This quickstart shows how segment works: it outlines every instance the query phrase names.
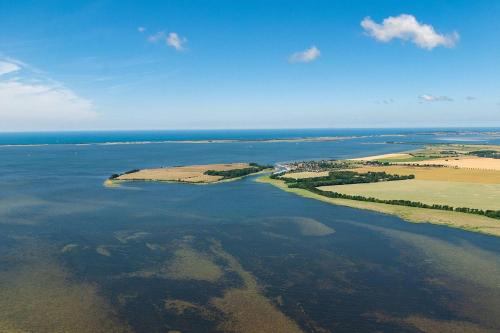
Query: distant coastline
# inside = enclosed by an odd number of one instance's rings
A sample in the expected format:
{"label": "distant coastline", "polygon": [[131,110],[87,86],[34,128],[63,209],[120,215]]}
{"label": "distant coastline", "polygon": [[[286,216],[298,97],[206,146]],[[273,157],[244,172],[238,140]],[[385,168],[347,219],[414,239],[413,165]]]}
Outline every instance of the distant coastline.
{"label": "distant coastline", "polygon": [[371,137],[375,136],[348,136],[344,137],[341,136],[337,137],[310,137],[288,138],[260,139],[215,139],[211,140],[207,139],[201,140],[174,140],[152,141],[124,141],[81,143],[54,143],[32,144],[0,144],[0,147],[34,147],[38,146],[61,145],[89,146],[96,145],[106,146],[109,145],[137,145],[160,144],[214,144],[237,143],[271,143],[286,142],[290,143],[297,142],[328,142]]}
{"label": "distant coastline", "polygon": [[[446,129],[414,128],[357,129],[297,129],[253,130],[175,130],[157,131],[153,130],[147,131],[79,131],[57,132],[0,132],[0,147],[5,147],[59,145],[108,145],[184,143],[189,144],[230,143],[246,142],[250,143],[297,142],[322,142],[366,138],[380,138],[387,139],[388,143],[421,143],[424,138],[448,141],[462,140],[471,142],[476,141],[480,142],[486,139],[500,140],[500,128],[472,128],[462,129],[452,128]],[[409,142],[399,142],[398,138],[406,137],[413,137]]]}

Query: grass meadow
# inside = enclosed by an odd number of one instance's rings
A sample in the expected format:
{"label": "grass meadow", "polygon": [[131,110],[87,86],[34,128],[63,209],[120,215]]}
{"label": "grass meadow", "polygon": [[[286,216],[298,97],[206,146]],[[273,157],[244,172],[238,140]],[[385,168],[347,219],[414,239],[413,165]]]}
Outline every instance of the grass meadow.
{"label": "grass meadow", "polygon": [[489,184],[458,182],[422,180],[414,179],[408,180],[372,183],[356,184],[320,187],[321,190],[330,191],[351,195],[360,195],[366,197],[372,197],[387,200],[407,200],[431,204],[436,204],[447,205],[455,207],[462,207],[497,210],[500,209],[500,184]]}

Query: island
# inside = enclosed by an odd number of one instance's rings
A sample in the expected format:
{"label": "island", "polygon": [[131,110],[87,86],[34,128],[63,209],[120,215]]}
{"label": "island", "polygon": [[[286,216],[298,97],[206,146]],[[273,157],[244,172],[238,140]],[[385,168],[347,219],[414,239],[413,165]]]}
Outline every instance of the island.
{"label": "island", "polygon": [[431,144],[413,151],[372,156],[347,160],[331,160],[296,162],[280,165],[280,170],[269,176],[258,178],[259,182],[269,183],[289,192],[330,203],[396,215],[410,222],[424,222],[445,225],[477,232],[500,236],[500,146],[445,144]]}
{"label": "island", "polygon": [[197,184],[204,184],[217,183],[222,181],[233,180],[249,175],[255,174],[267,170],[272,170],[273,166],[269,165],[260,165],[256,163],[229,163],[225,164],[216,164],[198,165],[178,166],[143,169],[135,169],[118,174],[111,175],[105,182],[105,186],[115,186],[122,182],[129,181],[150,181],[175,182]]}

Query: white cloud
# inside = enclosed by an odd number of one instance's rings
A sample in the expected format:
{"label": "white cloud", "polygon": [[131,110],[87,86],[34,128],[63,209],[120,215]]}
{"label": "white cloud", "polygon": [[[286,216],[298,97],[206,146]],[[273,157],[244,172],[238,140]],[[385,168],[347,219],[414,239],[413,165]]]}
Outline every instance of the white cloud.
{"label": "white cloud", "polygon": [[137,29],[138,32],[143,33],[146,31],[146,28],[142,26],[139,26]]}
{"label": "white cloud", "polygon": [[[12,79],[0,79],[0,130],[25,130],[48,129],[59,129],[69,127],[77,127],[81,126],[83,121],[89,121],[97,117],[93,104],[88,100],[78,96],[74,92],[60,84],[43,77],[37,77],[36,74],[29,72],[24,67],[23,77]],[[18,65],[18,70],[22,68]]]}
{"label": "white cloud", "polygon": [[165,38],[165,33],[162,31],[156,33],[152,35],[150,35],[147,39],[148,41],[152,43],[155,43]]}
{"label": "white cloud", "polygon": [[309,62],[313,61],[318,58],[321,54],[320,50],[315,46],[313,46],[301,52],[297,52],[289,56],[288,60],[290,63],[305,62]]}
{"label": "white cloud", "polygon": [[184,50],[184,44],[187,43],[187,39],[185,38],[181,38],[177,33],[173,32],[169,33],[166,39],[167,46],[168,45],[172,47],[178,51],[180,51]]}
{"label": "white cloud", "polygon": [[2,61],[0,59],[0,76],[6,74],[18,71],[22,68],[17,64],[12,62]]}
{"label": "white cloud", "polygon": [[419,23],[413,15],[403,14],[398,16],[385,18],[381,24],[376,23],[372,19],[368,17],[362,20],[361,25],[365,30],[367,34],[379,41],[384,42],[388,42],[396,38],[404,40],[408,40],[420,47],[430,50],[438,46],[453,47],[459,39],[457,31],[447,35],[437,33],[431,25]]}
{"label": "white cloud", "polygon": [[423,94],[418,97],[421,102],[433,102],[448,101],[453,101],[453,99],[447,96],[436,96],[428,94]]}
{"label": "white cloud", "polygon": [[173,48],[178,51],[182,51],[185,50],[185,44],[187,43],[187,39],[183,37],[181,37],[175,32],[171,32],[167,34],[163,31],[161,31],[149,36],[147,39],[150,43],[156,43],[164,40],[165,42],[168,46]]}

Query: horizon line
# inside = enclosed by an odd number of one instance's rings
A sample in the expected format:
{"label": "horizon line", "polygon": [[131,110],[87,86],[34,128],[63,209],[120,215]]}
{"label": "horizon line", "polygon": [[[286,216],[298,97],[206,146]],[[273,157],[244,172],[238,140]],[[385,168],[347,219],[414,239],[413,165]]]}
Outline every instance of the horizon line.
{"label": "horizon line", "polygon": [[408,127],[404,126],[402,127],[304,127],[270,128],[199,128],[191,129],[187,128],[171,129],[154,129],[156,128],[148,129],[65,129],[57,130],[53,129],[41,130],[17,130],[9,131],[11,130],[4,131],[0,130],[0,134],[29,133],[61,133],[96,132],[152,132],[156,131],[175,132],[183,132],[192,131],[190,132],[203,131],[276,131],[280,130],[284,131],[291,130],[380,130],[403,129],[414,130],[423,129],[500,129],[500,126],[422,126]]}

